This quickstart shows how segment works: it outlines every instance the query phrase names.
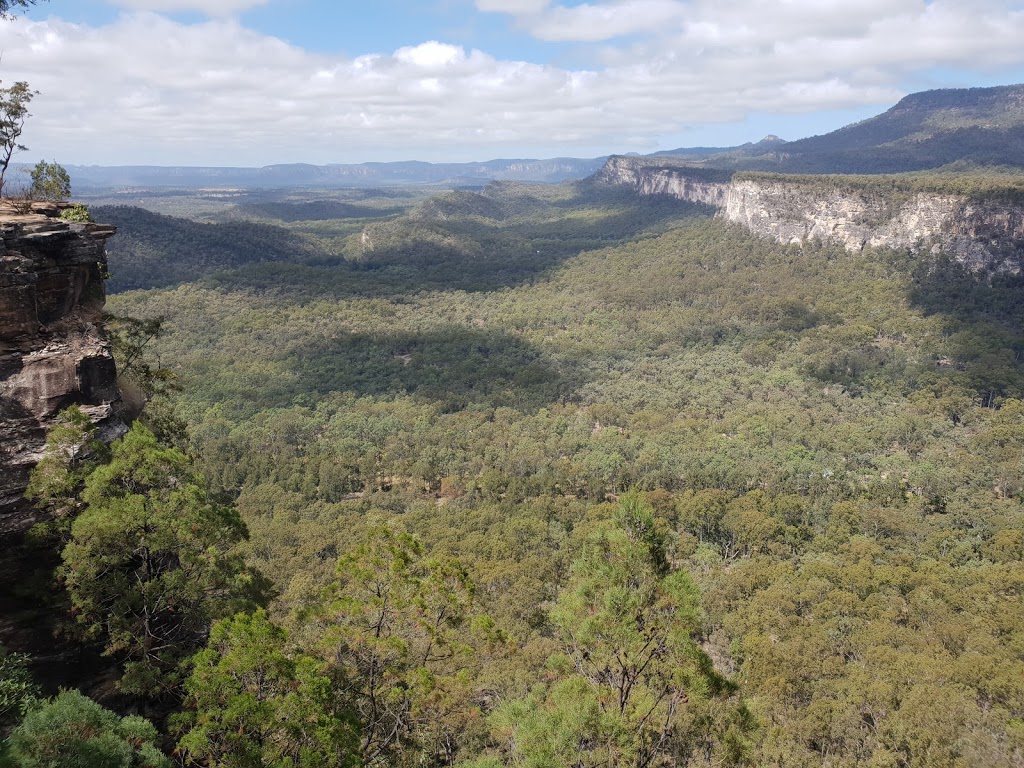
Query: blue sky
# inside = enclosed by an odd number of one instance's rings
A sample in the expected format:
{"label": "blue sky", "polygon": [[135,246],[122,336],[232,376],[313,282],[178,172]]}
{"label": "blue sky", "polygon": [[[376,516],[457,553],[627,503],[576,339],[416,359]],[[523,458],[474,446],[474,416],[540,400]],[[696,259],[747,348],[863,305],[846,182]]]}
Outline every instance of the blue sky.
{"label": "blue sky", "polygon": [[257,165],[281,162],[350,162],[409,159],[465,161],[497,157],[588,156],[699,145],[734,145],[773,133],[789,139],[821,133],[880,112],[906,93],[929,88],[1024,82],[1024,10],[1018,0],[731,0],[446,0],[354,2],[303,0],[43,0],[23,17],[0,26],[3,80],[27,80],[40,91],[24,138],[32,153],[70,164]]}

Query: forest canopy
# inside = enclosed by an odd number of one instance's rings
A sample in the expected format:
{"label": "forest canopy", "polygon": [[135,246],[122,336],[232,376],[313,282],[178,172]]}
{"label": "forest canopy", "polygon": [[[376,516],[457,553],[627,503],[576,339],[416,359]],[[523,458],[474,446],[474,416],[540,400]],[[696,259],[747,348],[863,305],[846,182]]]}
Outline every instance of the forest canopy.
{"label": "forest canopy", "polygon": [[[542,187],[507,183],[445,193],[374,217],[302,220],[317,207],[262,207],[255,223],[221,211],[243,235],[193,281],[183,265],[107,302],[118,316],[163,320],[145,354],[175,374],[180,393],[168,392],[185,431],[164,430],[186,450],[170,449],[140,427],[90,472],[51,467],[50,488],[77,483],[88,506],[148,516],[183,549],[140,588],[193,567],[205,594],[193,610],[178,612],[190,658],[153,656],[150,678],[124,677],[120,687],[161,714],[165,743],[194,765],[598,765],[949,766],[1016,765],[1024,754],[1024,480],[1024,277],[973,273],[945,255],[767,242],[692,206],[579,184]],[[80,615],[126,673],[153,654],[122,639],[120,622],[98,620],[110,599],[99,584],[68,578]],[[90,534],[100,515],[74,511],[65,567],[96,575],[100,556],[120,578],[138,573],[111,539]],[[142,243],[148,224],[210,244],[211,224],[124,210],[121,235]],[[142,281],[151,256],[126,247],[111,267]],[[160,680],[169,699],[137,688],[138,679]]]}

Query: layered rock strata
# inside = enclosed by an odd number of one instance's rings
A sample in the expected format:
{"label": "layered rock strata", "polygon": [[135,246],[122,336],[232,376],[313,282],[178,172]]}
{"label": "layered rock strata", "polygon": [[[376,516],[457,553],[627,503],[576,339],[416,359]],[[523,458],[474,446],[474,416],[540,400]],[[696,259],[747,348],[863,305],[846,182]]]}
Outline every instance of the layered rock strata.
{"label": "layered rock strata", "polygon": [[596,178],[599,183],[629,186],[641,195],[664,194],[717,208],[721,217],[782,243],[800,243],[814,239],[837,243],[854,252],[869,246],[947,253],[971,269],[1018,274],[1024,264],[1024,209],[1017,203],[996,199],[976,201],[965,195],[925,192],[886,195],[853,186],[809,185],[798,177],[788,181],[779,177],[715,179],[703,169],[658,166],[634,158],[612,157]]}
{"label": "layered rock strata", "polygon": [[23,529],[34,520],[22,497],[30,471],[41,458],[47,432],[62,409],[77,404],[98,425],[102,437],[109,440],[125,432],[113,358],[101,324],[106,267],[105,240],[116,232],[112,227],[91,223],[66,222],[57,218],[62,206],[36,204],[28,211],[0,206],[0,533]]}

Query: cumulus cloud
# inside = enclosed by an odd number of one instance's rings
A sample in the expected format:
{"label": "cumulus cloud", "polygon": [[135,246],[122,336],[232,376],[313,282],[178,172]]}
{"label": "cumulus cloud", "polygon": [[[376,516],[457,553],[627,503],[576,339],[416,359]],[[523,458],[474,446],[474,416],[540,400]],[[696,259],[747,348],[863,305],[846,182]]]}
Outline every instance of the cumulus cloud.
{"label": "cumulus cloud", "polygon": [[[651,13],[633,24],[638,36],[618,48],[604,44],[602,67],[572,68],[499,58],[438,40],[352,58],[313,53],[251,30],[228,16],[188,26],[149,12],[131,13],[104,27],[22,19],[0,27],[6,81],[24,79],[40,90],[25,137],[34,152],[66,162],[190,164],[263,164],[292,161],[331,162],[447,156],[453,159],[557,151],[576,154],[646,148],[693,125],[737,121],[754,112],[807,112],[891,103],[903,94],[906,76],[937,68],[991,70],[1024,63],[1024,12],[993,2],[866,0],[849,9],[837,0],[782,0],[767,10],[762,0],[741,0],[728,4],[695,0],[677,18],[675,0],[625,0],[572,8],[527,0],[478,0],[480,5],[522,14],[538,25],[563,13],[622,12],[643,7]],[[656,31],[640,34],[641,20],[663,18]],[[600,20],[576,35],[597,40]]]}
{"label": "cumulus cloud", "polygon": [[196,11],[211,16],[221,16],[264,5],[269,0],[110,0],[116,5],[129,9],[162,12]]}
{"label": "cumulus cloud", "polygon": [[496,12],[520,15],[536,14],[544,10],[551,4],[551,0],[477,0],[476,5],[479,10],[490,12]]}
{"label": "cumulus cloud", "polygon": [[465,50],[461,47],[434,41],[429,41],[420,45],[400,48],[395,52],[394,57],[397,61],[424,69],[442,69],[463,63],[466,58]]}
{"label": "cumulus cloud", "polygon": [[537,11],[511,12],[516,16],[520,17],[531,33],[538,38],[549,41],[595,42],[647,32],[662,31],[681,24],[687,13],[687,6],[676,0],[622,0],[617,2],[578,5],[569,7],[563,6],[545,7]]}

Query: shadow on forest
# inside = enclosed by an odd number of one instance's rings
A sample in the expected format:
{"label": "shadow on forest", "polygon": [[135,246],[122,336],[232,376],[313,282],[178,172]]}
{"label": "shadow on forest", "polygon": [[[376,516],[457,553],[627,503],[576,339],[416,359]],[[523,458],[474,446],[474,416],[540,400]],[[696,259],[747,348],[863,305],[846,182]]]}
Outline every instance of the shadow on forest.
{"label": "shadow on forest", "polygon": [[29,536],[23,531],[5,531],[0,534],[0,583],[10,586],[0,591],[0,643],[8,652],[28,654],[33,679],[47,696],[56,694],[60,689],[71,687],[87,691],[113,688],[112,681],[118,674],[117,665],[102,655],[102,649],[97,644],[80,642],[76,634],[68,631],[66,624],[69,610],[66,597],[53,575],[61,559],[51,545]]}
{"label": "shadow on forest", "polygon": [[578,372],[561,370],[528,343],[503,333],[454,326],[418,334],[405,333],[364,335],[356,334],[334,339],[312,340],[290,357],[290,367],[298,375],[300,389],[324,394],[338,391],[366,395],[411,395],[440,403],[445,410],[457,410],[474,403],[496,407],[505,406],[524,411],[534,410],[567,397],[584,382]]}
{"label": "shadow on forest", "polygon": [[[326,199],[303,202],[264,200],[244,201],[218,223],[202,223],[128,206],[96,206],[96,219],[118,226],[119,234],[109,244],[110,292],[169,287],[204,279],[223,288],[338,298],[365,296],[389,297],[426,290],[488,291],[532,282],[579,253],[659,234],[675,219],[708,215],[710,209],[665,196],[639,197],[629,189],[579,184],[563,196],[547,200],[530,189],[497,187],[487,194],[458,190],[429,198],[398,218],[394,209]],[[349,240],[342,254],[338,239],[323,241],[300,235],[287,227],[234,217],[238,212],[275,218],[282,222],[366,220],[361,241]]]}
{"label": "shadow on forest", "polygon": [[991,403],[995,397],[1024,397],[1024,275],[987,275],[972,272],[951,258],[920,262],[913,267],[909,298],[911,305],[929,315],[940,315],[946,320],[943,343],[947,354],[940,365],[959,373],[966,384],[978,392],[983,402]]}
{"label": "shadow on forest", "polygon": [[224,220],[231,220],[237,217],[254,217],[269,218],[291,223],[301,221],[322,221],[355,218],[381,218],[395,215],[395,211],[336,200],[316,200],[307,202],[282,202],[274,201],[240,204],[230,213],[230,219],[227,215],[223,216]]}
{"label": "shadow on forest", "polygon": [[603,248],[661,233],[669,223],[687,217],[708,216],[708,208],[668,198],[643,199],[615,194],[582,215],[568,215],[544,221],[532,221],[520,214],[499,218],[471,213],[460,216],[433,201],[430,207],[440,214],[403,217],[367,231],[366,240],[370,243],[358,257],[350,260],[339,255],[325,254],[250,264],[208,277],[211,283],[230,290],[273,290],[291,295],[339,298],[366,297],[390,297],[423,291],[491,291],[534,282],[581,252]]}
{"label": "shadow on forest", "polygon": [[96,206],[92,213],[98,221],[116,226],[119,234],[107,243],[108,267],[111,275],[106,288],[112,293],[138,289],[167,288],[194,281],[214,272],[254,262],[284,262],[316,255],[316,250],[302,237],[283,227],[248,221],[233,221],[211,224],[156,213],[133,206]]}
{"label": "shadow on forest", "polygon": [[939,260],[921,262],[913,268],[910,298],[912,305],[928,314],[950,315],[964,322],[995,322],[1018,331],[1024,330],[1024,275],[986,275],[972,272],[951,258],[944,258]]}

